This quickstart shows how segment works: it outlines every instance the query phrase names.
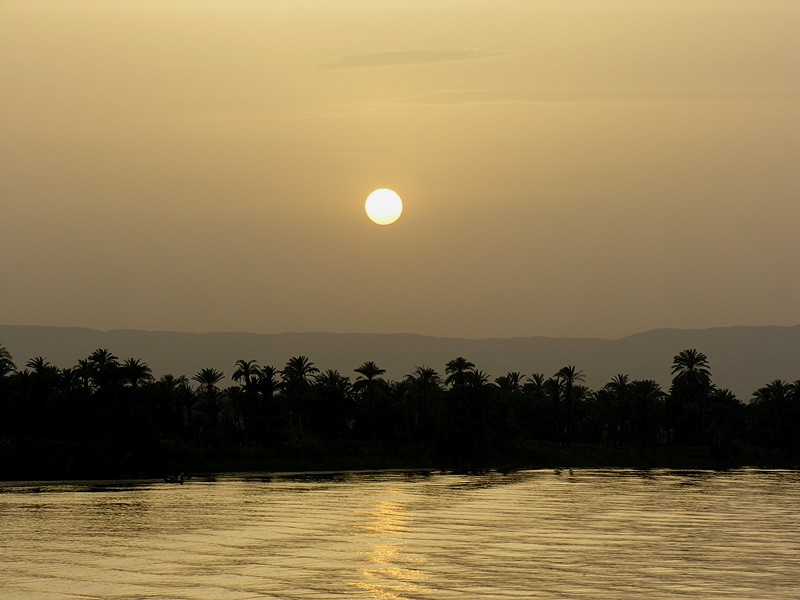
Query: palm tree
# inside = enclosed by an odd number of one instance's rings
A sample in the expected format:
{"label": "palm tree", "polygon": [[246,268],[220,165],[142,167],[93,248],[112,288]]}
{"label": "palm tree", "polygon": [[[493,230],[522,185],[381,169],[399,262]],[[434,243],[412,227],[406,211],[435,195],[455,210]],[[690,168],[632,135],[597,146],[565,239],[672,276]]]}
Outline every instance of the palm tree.
{"label": "palm tree", "polygon": [[172,392],[176,391],[180,386],[187,383],[188,381],[186,377],[182,375],[177,377],[172,374],[164,374],[158,381],[158,383],[165,391]]}
{"label": "palm tree", "polygon": [[184,435],[186,439],[195,439],[197,436],[197,429],[195,415],[199,398],[198,394],[188,380],[177,384],[177,392],[179,399],[179,403],[182,410],[184,430]]}
{"label": "palm tree", "polygon": [[230,378],[236,382],[243,382],[243,386],[246,391],[252,390],[254,386],[255,380],[259,372],[259,368],[255,360],[238,359],[235,364],[236,369]]}
{"label": "palm tree", "polygon": [[314,384],[320,387],[330,389],[345,394],[349,392],[352,386],[351,385],[349,377],[344,376],[337,370],[328,369],[314,376]]}
{"label": "palm tree", "polygon": [[528,377],[526,382],[523,387],[530,394],[535,397],[544,397],[545,393],[545,383],[546,379],[543,373],[533,373]]}
{"label": "palm tree", "polygon": [[623,397],[626,395],[629,384],[629,376],[626,374],[617,374],[612,379],[605,387],[612,391],[616,396]]}
{"label": "palm tree", "polygon": [[564,441],[568,443],[571,441],[574,397],[574,391],[575,383],[584,379],[584,375],[582,371],[577,370],[573,365],[562,367],[554,376],[559,383],[563,385],[566,419],[565,418],[563,433]]}
{"label": "palm tree", "polygon": [[288,402],[288,410],[290,422],[295,416],[297,426],[302,430],[304,426],[304,417],[308,418],[312,412],[310,405],[310,392],[313,376],[320,372],[306,356],[296,356],[289,359],[281,372],[283,393]]}
{"label": "palm tree", "polygon": [[278,378],[279,371],[274,366],[266,365],[257,370],[254,376],[255,380],[255,384],[258,391],[266,401],[270,400],[276,392],[280,390],[282,386],[281,382]]}
{"label": "palm tree", "polygon": [[445,380],[445,385],[455,388],[462,387],[465,383],[468,371],[476,366],[474,364],[463,357],[460,356],[446,363],[445,370],[447,376]]}
{"label": "palm tree", "polygon": [[46,374],[51,367],[50,363],[40,356],[37,356],[27,361],[26,367],[32,370],[37,376],[41,376]]}
{"label": "palm tree", "polygon": [[499,406],[497,402],[487,402],[491,388],[496,387],[490,381],[489,375],[481,370],[472,368],[464,374],[463,382],[455,384],[448,395],[452,396],[457,393],[457,404],[451,408],[456,425],[454,441],[461,451],[466,453],[470,460],[476,460],[481,455],[485,455],[494,445],[489,441],[498,434],[497,422],[501,420],[498,413],[505,407]]}
{"label": "palm tree", "polygon": [[65,393],[71,392],[78,388],[79,379],[76,371],[73,368],[68,367],[61,369],[57,369],[57,385],[60,392]]}
{"label": "palm tree", "polygon": [[365,397],[367,404],[370,409],[374,403],[376,395],[380,389],[385,388],[386,384],[385,380],[379,376],[386,373],[386,370],[379,367],[373,361],[367,361],[353,371],[360,374],[353,384],[353,390]]}
{"label": "palm tree", "polygon": [[376,400],[379,394],[387,389],[387,382],[380,376],[386,373],[386,370],[381,368],[373,361],[367,361],[353,371],[359,374],[352,387],[358,398],[362,400],[359,404],[359,414],[356,415],[355,422],[363,423],[363,429],[371,434],[376,435],[378,431],[385,423],[381,422],[382,417],[386,417],[385,411],[380,411]]}
{"label": "palm tree", "polygon": [[549,436],[551,440],[560,442],[564,440],[565,424],[565,412],[562,399],[563,385],[560,379],[556,377],[550,377],[545,380],[543,387],[544,396],[549,406],[548,425],[549,423]]}
{"label": "palm tree", "polygon": [[505,452],[509,450],[510,441],[528,433],[531,413],[530,407],[523,403],[523,382],[525,375],[519,372],[513,371],[494,379],[494,386],[498,393],[494,405],[494,411],[498,416],[497,421],[499,425],[498,438]]}
{"label": "palm tree", "polygon": [[430,399],[441,390],[441,380],[438,372],[431,368],[424,366],[417,366],[413,372],[405,377],[406,386],[413,402],[413,419],[412,428],[415,433],[426,434],[427,421],[430,413]]}
{"label": "palm tree", "polygon": [[274,366],[266,365],[257,368],[253,376],[255,388],[259,396],[260,401],[256,413],[256,427],[259,433],[259,437],[266,439],[268,427],[274,432],[280,429],[282,420],[285,416],[279,403],[274,402],[275,394],[282,389],[282,383],[279,378],[279,372]]}
{"label": "palm tree", "polygon": [[386,370],[379,367],[372,361],[367,361],[353,371],[360,374],[359,375],[353,385],[354,390],[367,390],[368,394],[385,383],[380,376],[386,373]]}
{"label": "palm tree", "polygon": [[323,437],[339,436],[347,430],[351,422],[352,412],[352,398],[350,393],[352,388],[349,377],[344,376],[337,370],[328,369],[314,376],[314,383],[313,408],[309,415],[310,427]]}
{"label": "palm tree", "polygon": [[617,374],[610,382],[606,384],[597,397],[603,401],[606,415],[606,424],[609,440],[616,446],[620,446],[627,433],[626,428],[629,413],[628,406],[629,376],[625,374]]}
{"label": "palm tree", "polygon": [[431,368],[424,366],[419,366],[410,374],[406,375],[405,380],[413,391],[429,394],[441,390],[441,380],[437,371]]}
{"label": "palm tree", "polygon": [[80,359],[74,369],[84,388],[89,389],[92,385],[94,373],[94,366],[90,363],[88,359]]}
{"label": "palm tree", "polygon": [[522,382],[524,375],[518,372],[508,372],[506,375],[500,376],[495,379],[495,383],[501,391],[512,394],[516,394],[522,390]]}
{"label": "palm tree", "polygon": [[488,374],[481,370],[471,369],[464,375],[463,386],[468,389],[479,392],[486,390],[494,386],[489,380],[490,378]]}
{"label": "palm tree", "polygon": [[185,417],[183,412],[182,397],[185,388],[188,388],[188,380],[184,375],[178,376],[168,373],[159,378],[154,387],[156,394],[156,409],[159,414],[160,421],[167,431],[174,432],[180,431],[182,424],[185,424]]}
{"label": "palm tree", "polygon": [[108,349],[102,348],[97,348],[89,357],[89,361],[98,367],[102,367],[112,365],[116,366],[118,363],[118,357],[112,354]]}
{"label": "palm tree", "polygon": [[790,445],[790,438],[797,436],[797,428],[800,424],[800,403],[798,402],[796,381],[793,385],[778,379],[758,389],[753,394],[752,406],[755,412],[760,429],[759,433],[763,441],[771,445],[778,445],[787,449]]}
{"label": "palm tree", "polygon": [[794,392],[793,385],[783,381],[784,380],[777,379],[760,388],[753,393],[753,398],[756,403],[770,404],[781,407],[787,405]]}
{"label": "palm tree", "polygon": [[237,409],[237,416],[247,436],[251,439],[257,438],[261,413],[256,390],[256,384],[259,373],[259,368],[255,360],[238,359],[235,364],[235,370],[231,377],[232,380],[240,384],[239,388],[230,390],[230,398]]}
{"label": "palm tree", "polygon": [[0,380],[4,379],[16,371],[16,366],[12,359],[12,357],[8,350],[3,346],[0,346]]}
{"label": "palm tree", "polygon": [[142,384],[150,383],[154,381],[150,367],[139,359],[129,358],[124,361],[120,368],[120,372],[123,382],[135,390],[139,388]]}
{"label": "palm tree", "polygon": [[203,428],[200,434],[212,441],[216,438],[217,427],[222,406],[221,398],[222,394],[217,385],[224,377],[224,373],[214,368],[203,368],[191,378],[200,385],[200,402],[199,407],[203,417]]}
{"label": "palm tree", "polygon": [[6,391],[14,374],[16,373],[16,366],[12,359],[12,356],[4,346],[0,346],[0,426],[4,418]]}
{"label": "palm tree", "polygon": [[40,398],[55,390],[59,374],[58,368],[52,365],[40,355],[27,361],[26,367],[32,371],[33,383]]}
{"label": "palm tree", "polygon": [[529,436],[546,438],[551,437],[550,432],[553,428],[551,421],[555,418],[554,407],[548,396],[545,376],[541,373],[532,373],[525,381],[522,387],[524,402],[521,407],[523,426],[523,430]]}
{"label": "palm tree", "polygon": [[685,385],[710,385],[711,377],[708,358],[705,354],[699,352],[695,349],[687,349],[682,351],[673,358],[673,364],[671,373],[674,377],[673,384],[678,383]]}
{"label": "palm tree", "polygon": [[576,382],[585,380],[583,371],[577,370],[575,366],[570,365],[561,368],[555,375],[556,378],[561,380],[566,386],[572,386]]}
{"label": "palm tree", "polygon": [[636,380],[630,383],[629,388],[633,406],[634,418],[634,437],[641,444],[667,443],[667,430],[663,418],[663,411],[666,394],[655,380]]}
{"label": "palm tree", "polygon": [[685,349],[673,357],[672,373],[673,377],[669,397],[669,412],[676,440],[681,443],[699,444],[703,441],[706,428],[708,402],[713,388],[709,366],[708,356],[694,349]]}
{"label": "palm tree", "polygon": [[200,384],[201,390],[205,395],[210,396],[215,395],[220,389],[216,386],[224,377],[224,373],[214,368],[204,368],[192,377],[192,380]]}
{"label": "palm tree", "polygon": [[704,434],[707,441],[715,452],[718,459],[729,460],[733,444],[742,428],[742,421],[744,405],[729,389],[715,389],[711,393],[708,415],[707,428]]}
{"label": "palm tree", "polygon": [[92,377],[96,386],[101,387],[111,385],[117,381],[119,366],[119,358],[104,348],[97,348],[88,358],[88,362],[91,366],[92,370]]}
{"label": "palm tree", "polygon": [[310,385],[312,377],[320,371],[306,356],[296,356],[289,359],[281,373],[284,390],[290,395],[298,393],[307,389]]}

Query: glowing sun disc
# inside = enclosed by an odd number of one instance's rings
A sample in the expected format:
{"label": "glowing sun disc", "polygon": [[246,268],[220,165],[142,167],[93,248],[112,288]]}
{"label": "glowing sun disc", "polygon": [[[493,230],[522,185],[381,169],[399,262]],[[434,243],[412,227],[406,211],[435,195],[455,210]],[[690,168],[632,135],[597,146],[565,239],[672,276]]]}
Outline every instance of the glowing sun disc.
{"label": "glowing sun disc", "polygon": [[392,190],[384,188],[380,188],[370,193],[365,202],[365,210],[369,218],[377,224],[386,225],[393,223],[400,217],[403,209],[402,201],[398,194]]}

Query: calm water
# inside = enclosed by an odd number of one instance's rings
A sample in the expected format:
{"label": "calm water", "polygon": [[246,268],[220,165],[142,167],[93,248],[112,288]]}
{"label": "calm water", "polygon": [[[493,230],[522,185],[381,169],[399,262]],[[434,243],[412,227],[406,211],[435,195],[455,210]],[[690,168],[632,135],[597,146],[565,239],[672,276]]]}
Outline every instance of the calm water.
{"label": "calm water", "polygon": [[535,471],[506,475],[351,475],[325,480],[293,478],[220,478],[215,482],[190,481],[182,485],[0,487],[0,598],[7,599],[115,598],[126,599],[376,598],[380,599],[527,598],[800,598],[800,472],[678,472],[582,471]]}

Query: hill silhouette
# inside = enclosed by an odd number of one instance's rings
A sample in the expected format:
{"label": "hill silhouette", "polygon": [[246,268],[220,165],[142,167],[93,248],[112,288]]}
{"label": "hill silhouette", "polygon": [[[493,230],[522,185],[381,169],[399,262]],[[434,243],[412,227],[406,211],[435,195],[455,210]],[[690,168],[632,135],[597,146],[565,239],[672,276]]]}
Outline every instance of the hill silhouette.
{"label": "hill silhouette", "polygon": [[446,362],[457,356],[464,356],[493,377],[514,369],[526,374],[539,372],[549,376],[568,363],[585,371],[588,387],[600,387],[618,373],[625,373],[634,378],[655,380],[663,386],[669,386],[671,358],[684,348],[698,348],[709,357],[714,380],[718,386],[729,389],[746,401],[758,387],[775,379],[795,380],[800,370],[800,326],[748,326],[702,329],[657,329],[617,339],[527,337],[476,339],[448,338],[409,334],[302,333],[259,334],[253,333],[191,333],[133,330],[103,331],[85,328],[15,325],[0,325],[0,345],[4,345],[19,365],[34,356],[44,356],[55,366],[68,367],[98,348],[108,348],[120,357],[144,357],[157,377],[166,373],[190,375],[211,366],[224,370],[226,377],[230,376],[237,359],[256,359],[259,363],[282,366],[290,356],[306,355],[320,367],[336,369],[347,375],[365,361],[373,361],[386,370],[386,378],[400,379],[420,364],[441,370]]}

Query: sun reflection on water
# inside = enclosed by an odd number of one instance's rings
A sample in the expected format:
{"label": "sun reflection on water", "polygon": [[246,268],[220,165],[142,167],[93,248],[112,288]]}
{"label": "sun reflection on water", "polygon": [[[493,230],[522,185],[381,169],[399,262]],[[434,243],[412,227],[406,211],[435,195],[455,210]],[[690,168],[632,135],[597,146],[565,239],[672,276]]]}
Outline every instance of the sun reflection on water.
{"label": "sun reflection on water", "polygon": [[[409,517],[404,502],[386,500],[373,504],[365,514],[365,521],[354,526],[356,530],[364,533],[362,557],[366,565],[356,568],[359,578],[351,582],[354,587],[368,593],[371,597],[381,600],[403,600],[424,590],[420,584],[426,579],[422,572],[412,565],[424,563],[424,561],[404,551],[405,546],[404,537],[408,530]],[[392,490],[388,496],[400,496],[399,490]]]}

